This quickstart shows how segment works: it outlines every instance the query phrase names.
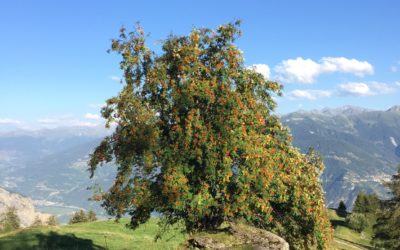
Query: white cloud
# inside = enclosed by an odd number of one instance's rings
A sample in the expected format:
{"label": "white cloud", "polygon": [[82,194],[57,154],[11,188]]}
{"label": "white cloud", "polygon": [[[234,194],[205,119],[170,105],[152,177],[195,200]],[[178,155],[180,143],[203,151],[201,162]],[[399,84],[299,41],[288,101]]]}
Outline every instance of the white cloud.
{"label": "white cloud", "polygon": [[101,124],[94,122],[78,121],[74,121],[71,125],[71,126],[86,127],[95,127],[101,125]]}
{"label": "white cloud", "polygon": [[38,119],[37,122],[41,124],[52,124],[59,123],[60,121],[59,119],[49,118],[40,118],[42,119]]}
{"label": "white cloud", "polygon": [[343,57],[323,57],[321,60],[321,66],[323,71],[326,72],[339,72],[350,73],[361,77],[367,74],[371,75],[374,71],[372,65],[366,61],[361,61],[354,59],[350,59]]}
{"label": "white cloud", "polygon": [[397,61],[395,64],[390,67],[390,70],[394,73],[399,72],[400,70],[400,61]]}
{"label": "white cloud", "polygon": [[248,68],[257,72],[263,75],[265,79],[269,79],[270,77],[270,67],[266,64],[254,64],[248,67]]}
{"label": "white cloud", "polygon": [[288,98],[293,100],[294,99],[302,99],[315,100],[321,98],[327,97],[331,97],[333,94],[333,92],[328,90],[294,90],[290,92],[287,95]]}
{"label": "white cloud", "polygon": [[338,85],[338,89],[341,95],[346,95],[365,96],[369,96],[374,95],[367,84],[363,83],[351,82],[347,83],[346,83]]}
{"label": "white cloud", "polygon": [[273,69],[278,73],[278,79],[286,82],[313,83],[315,77],[320,74],[320,65],[312,60],[310,59],[304,59],[300,57],[294,59],[290,59],[283,61]]}
{"label": "white cloud", "polygon": [[118,81],[118,82],[122,79],[120,77],[116,76],[109,76],[110,79],[114,81]]}
{"label": "white cloud", "polygon": [[356,75],[361,77],[367,74],[373,74],[373,66],[366,61],[361,61],[354,59],[350,59],[343,57],[323,57],[317,62],[310,59],[304,59],[301,57],[297,57],[299,58],[284,60],[274,68],[275,72],[278,73],[277,79],[282,81],[290,83],[305,83],[309,84],[315,82],[316,77],[322,74],[327,73],[333,73],[337,72],[348,73]]}
{"label": "white cloud", "polygon": [[101,119],[100,118],[100,116],[98,114],[86,113],[85,116],[86,119],[97,120]]}
{"label": "white cloud", "polygon": [[376,82],[371,82],[370,85],[371,90],[376,94],[389,94],[395,92],[398,87],[396,83],[394,85],[390,85],[386,83]]}
{"label": "white cloud", "polygon": [[340,95],[345,95],[366,96],[381,95],[385,94],[389,94],[395,92],[399,87],[396,83],[391,85],[387,84],[388,83],[374,82],[367,83],[359,82],[348,82],[350,83],[346,83],[338,85],[338,90]]}
{"label": "white cloud", "polygon": [[13,119],[7,118],[0,118],[0,124],[11,124],[15,125],[17,124],[21,124],[21,121]]}
{"label": "white cloud", "polygon": [[79,126],[88,127],[93,127],[97,126],[102,125],[101,121],[100,120],[96,121],[86,121],[78,119],[77,119],[72,116],[67,115],[67,116],[54,117],[46,118],[42,118],[35,121],[39,124],[39,127],[53,128],[57,127],[61,127],[76,126],[81,127]]}
{"label": "white cloud", "polygon": [[311,89],[305,90],[294,90],[285,95],[288,99],[292,100],[303,99],[314,100],[322,98],[326,98],[336,96],[336,97],[345,96],[371,96],[389,94],[393,93],[400,89],[400,82],[396,82],[392,84],[390,84],[379,82],[366,82],[368,83],[360,82],[350,82],[346,83],[340,84],[335,89],[327,90],[315,90]]}

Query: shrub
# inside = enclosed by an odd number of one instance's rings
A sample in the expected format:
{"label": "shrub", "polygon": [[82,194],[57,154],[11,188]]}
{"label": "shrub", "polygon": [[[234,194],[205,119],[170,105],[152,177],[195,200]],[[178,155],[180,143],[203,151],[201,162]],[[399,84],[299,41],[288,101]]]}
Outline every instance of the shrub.
{"label": "shrub", "polygon": [[82,222],[87,222],[88,220],[87,216],[83,210],[79,210],[78,212],[75,212],[69,222],[69,224],[81,223]]}
{"label": "shrub", "polygon": [[357,213],[353,213],[346,217],[346,222],[348,226],[349,227],[354,230],[360,233],[361,232],[365,230],[368,226],[369,224],[367,216],[365,214]]}
{"label": "shrub", "polygon": [[47,219],[46,224],[49,226],[54,226],[58,225],[58,223],[57,218],[53,215],[51,216]]}
{"label": "shrub", "polygon": [[87,220],[90,222],[97,221],[97,217],[95,212],[92,210],[90,210],[87,214]]}
{"label": "shrub", "polygon": [[69,222],[69,224],[72,224],[84,222],[92,222],[97,220],[97,217],[95,212],[91,210],[87,213],[86,213],[82,210],[77,211],[79,212],[75,212]]}

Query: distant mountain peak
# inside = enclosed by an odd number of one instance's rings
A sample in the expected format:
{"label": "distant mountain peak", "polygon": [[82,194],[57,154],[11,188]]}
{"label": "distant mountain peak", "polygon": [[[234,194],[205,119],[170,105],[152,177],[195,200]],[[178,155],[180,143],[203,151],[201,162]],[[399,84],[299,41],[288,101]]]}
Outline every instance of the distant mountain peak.
{"label": "distant mountain peak", "polygon": [[396,105],[392,107],[387,110],[387,112],[400,112],[400,105]]}
{"label": "distant mountain peak", "polygon": [[347,105],[343,106],[334,108],[326,108],[310,110],[311,111],[300,110],[293,113],[304,114],[314,114],[331,116],[344,115],[351,115],[360,114],[362,113],[374,111],[375,110],[371,109],[351,105]]}
{"label": "distant mountain peak", "polygon": [[347,115],[356,114],[373,111],[370,109],[368,109],[356,106],[350,105],[345,105],[345,106],[334,108],[325,108],[320,111],[323,113],[335,115]]}
{"label": "distant mountain peak", "polygon": [[311,145],[324,157],[325,169],[321,176],[322,182],[326,196],[328,206],[337,207],[340,200],[344,200],[347,207],[351,208],[359,191],[376,194],[383,198],[387,198],[387,192],[382,183],[394,173],[400,157],[400,105],[387,110],[372,110],[351,106],[345,106],[337,108],[328,108],[304,112],[295,112],[282,117],[282,123],[289,128],[292,134],[294,146],[299,148],[305,153]]}

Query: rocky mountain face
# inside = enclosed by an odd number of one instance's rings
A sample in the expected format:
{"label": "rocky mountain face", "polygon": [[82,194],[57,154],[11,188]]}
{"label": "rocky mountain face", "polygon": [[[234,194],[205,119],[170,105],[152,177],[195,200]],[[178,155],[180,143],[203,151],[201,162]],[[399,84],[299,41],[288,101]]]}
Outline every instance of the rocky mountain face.
{"label": "rocky mountain face", "polygon": [[291,129],[294,145],[298,147],[305,153],[309,147],[314,147],[323,157],[326,167],[321,177],[327,200],[327,206],[336,208],[341,199],[345,201],[346,205],[351,208],[359,191],[370,193],[375,193],[382,197],[388,197],[387,190],[383,187],[382,182],[389,179],[395,172],[400,161],[400,106],[396,106],[384,111],[369,110],[356,107],[347,106],[335,109],[325,109],[307,112],[301,111],[282,116],[281,121]]}
{"label": "rocky mountain face", "polygon": [[19,194],[15,193],[10,193],[4,189],[0,188],[0,214],[6,211],[7,207],[15,207],[19,218],[21,223],[21,227],[27,227],[31,225],[34,221],[36,217],[37,217],[44,222],[46,222],[50,216],[50,214],[41,213],[36,211],[35,210],[32,200]]}

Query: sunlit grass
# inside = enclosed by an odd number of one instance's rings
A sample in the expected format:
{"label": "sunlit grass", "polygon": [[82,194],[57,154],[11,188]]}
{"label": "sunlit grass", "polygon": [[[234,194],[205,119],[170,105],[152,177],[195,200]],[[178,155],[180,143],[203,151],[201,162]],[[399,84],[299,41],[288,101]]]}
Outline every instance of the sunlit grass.
{"label": "sunlit grass", "polygon": [[345,222],[345,218],[337,215],[336,211],[332,209],[328,209],[328,215],[335,230],[334,232],[334,236],[333,249],[372,249],[371,242],[372,229],[372,225],[374,221],[374,218],[371,218],[370,225],[363,233],[359,233],[351,229],[347,226]]}
{"label": "sunlit grass", "polygon": [[125,225],[128,221],[124,218],[120,223],[116,223],[112,220],[108,221],[100,221],[89,223],[82,223],[57,227],[47,227],[32,229],[21,230],[7,235],[0,236],[0,249],[5,250],[28,249],[111,249],[144,249],[148,250],[157,249],[176,249],[185,239],[185,235],[181,233],[179,229],[172,228],[165,233],[161,239],[155,242],[155,237],[158,231],[157,219],[152,219],[147,223],[134,230],[129,229]]}

